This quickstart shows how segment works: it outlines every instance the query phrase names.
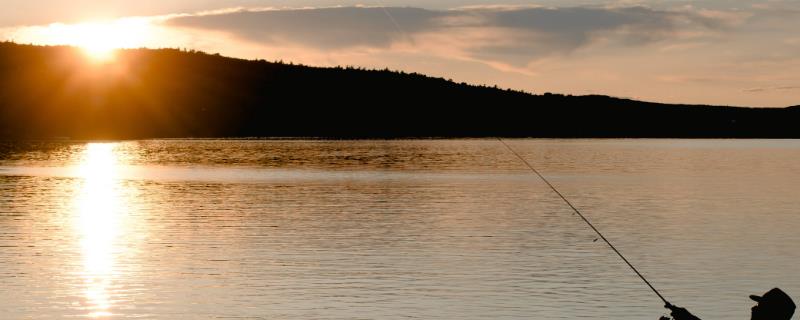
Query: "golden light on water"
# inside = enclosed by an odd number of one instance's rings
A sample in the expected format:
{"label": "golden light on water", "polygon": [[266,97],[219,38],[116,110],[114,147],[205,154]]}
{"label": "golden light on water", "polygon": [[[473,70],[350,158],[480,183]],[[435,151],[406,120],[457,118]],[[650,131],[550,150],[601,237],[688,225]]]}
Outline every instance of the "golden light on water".
{"label": "golden light on water", "polygon": [[83,180],[80,192],[76,200],[77,213],[75,221],[75,228],[79,236],[82,256],[82,275],[85,287],[85,306],[88,310],[88,316],[96,318],[111,315],[112,299],[109,293],[109,289],[117,275],[115,271],[115,259],[124,247],[117,243],[122,227],[120,222],[123,206],[117,175],[118,160],[114,150],[117,144],[92,143],[87,145],[83,158],[77,173]]}

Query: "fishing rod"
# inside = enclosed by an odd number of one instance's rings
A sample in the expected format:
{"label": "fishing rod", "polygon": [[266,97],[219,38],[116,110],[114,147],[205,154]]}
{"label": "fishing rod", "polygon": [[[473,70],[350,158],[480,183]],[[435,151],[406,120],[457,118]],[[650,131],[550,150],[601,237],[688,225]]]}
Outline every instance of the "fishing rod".
{"label": "fishing rod", "polygon": [[622,254],[576,207],[560,192],[537,170],[527,161],[504,141],[500,138],[497,139],[512,153],[517,157],[561,198],[589,227],[596,232],[603,241],[630,267],[665,304],[667,306],[672,306],[651,284]]}
{"label": "fishing rod", "polygon": [[[527,161],[515,151],[504,141],[500,138],[498,140],[524,163],[532,171],[548,185],[573,211],[579,215],[581,219],[589,225],[608,245],[647,285],[665,304],[665,306],[669,308],[674,306],[666,300],[650,283],[621,253],[616,247],[611,244],[605,237],[580,211],[568,200],[542,175]],[[396,19],[392,15],[386,7],[381,1],[378,1],[379,5],[392,23],[398,30],[402,34],[412,40],[404,31]]]}

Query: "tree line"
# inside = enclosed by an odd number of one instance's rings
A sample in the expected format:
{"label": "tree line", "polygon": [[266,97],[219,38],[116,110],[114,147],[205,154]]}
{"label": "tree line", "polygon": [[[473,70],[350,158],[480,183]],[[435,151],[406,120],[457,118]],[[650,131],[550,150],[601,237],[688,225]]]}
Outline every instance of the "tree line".
{"label": "tree line", "polygon": [[5,42],[0,44],[0,139],[20,139],[68,137],[74,139],[121,139],[199,137],[316,137],[339,138],[467,137],[697,137],[800,138],[800,107],[780,108],[751,108],[693,105],[670,105],[596,95],[576,96],[546,93],[540,95],[494,87],[471,85],[414,73],[366,69],[351,66],[324,68],[275,61],[235,59],[194,50],[174,49],[131,49],[118,51],[114,60],[107,63],[92,63],[79,49],[62,46],[35,46]]}

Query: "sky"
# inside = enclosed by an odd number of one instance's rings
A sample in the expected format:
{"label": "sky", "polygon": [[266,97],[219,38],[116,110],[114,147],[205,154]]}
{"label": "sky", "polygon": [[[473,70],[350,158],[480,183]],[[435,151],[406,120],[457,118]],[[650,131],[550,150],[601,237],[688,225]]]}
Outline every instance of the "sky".
{"label": "sky", "polygon": [[416,72],[463,82],[524,90],[534,93],[600,94],[658,102],[766,107],[800,106],[800,0],[716,0],[694,1],[658,0],[544,0],[540,1],[420,0],[347,1],[321,0],[174,0],[148,1],[110,0],[5,0],[0,3],[0,39],[39,44],[67,44],[88,47],[167,47],[193,49],[235,57],[299,63],[320,66],[355,66]]}

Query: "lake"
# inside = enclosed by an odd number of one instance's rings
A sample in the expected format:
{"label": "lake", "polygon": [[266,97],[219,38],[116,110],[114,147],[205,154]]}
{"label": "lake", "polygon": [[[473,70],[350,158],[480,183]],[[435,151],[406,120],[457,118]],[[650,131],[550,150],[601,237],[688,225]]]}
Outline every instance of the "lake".
{"label": "lake", "polygon": [[[454,140],[330,141],[318,140],[158,140],[87,143],[64,141],[0,142],[0,313],[4,319],[100,318],[215,319],[656,319],[664,313],[661,301],[565,203],[497,140]],[[776,286],[800,300],[800,163],[800,140],[601,140],[513,139],[506,142],[533,165],[591,220],[667,299],[705,319],[750,318],[750,294],[760,294]]]}

